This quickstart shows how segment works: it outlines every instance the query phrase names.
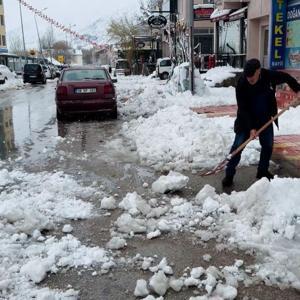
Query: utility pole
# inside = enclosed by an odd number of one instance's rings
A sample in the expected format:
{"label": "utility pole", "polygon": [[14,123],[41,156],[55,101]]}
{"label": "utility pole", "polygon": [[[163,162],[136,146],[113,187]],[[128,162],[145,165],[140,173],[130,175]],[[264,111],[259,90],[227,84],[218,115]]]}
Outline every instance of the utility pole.
{"label": "utility pole", "polygon": [[187,16],[188,14],[187,22],[189,30],[189,43],[190,53],[190,57],[189,62],[190,60],[189,69],[189,74],[190,90],[193,95],[194,93],[194,43],[193,38],[194,18],[194,1],[192,0],[187,0]]}
{"label": "utility pole", "polygon": [[26,48],[25,43],[24,29],[23,22],[22,12],[21,3],[22,2],[19,2],[20,15],[21,25],[22,34],[23,44],[24,57],[26,57],[25,60],[27,64]]}

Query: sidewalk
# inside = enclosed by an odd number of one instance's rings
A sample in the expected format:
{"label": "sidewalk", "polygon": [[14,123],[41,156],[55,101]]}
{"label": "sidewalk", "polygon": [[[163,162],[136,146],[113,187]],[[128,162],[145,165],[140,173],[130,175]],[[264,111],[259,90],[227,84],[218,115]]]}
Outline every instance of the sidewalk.
{"label": "sidewalk", "polygon": [[[272,159],[285,165],[295,177],[300,176],[300,135],[281,135],[275,137],[274,142],[273,154]],[[222,106],[214,106],[200,107],[191,108],[193,111],[199,114],[205,114],[209,117],[217,117],[226,116],[235,117],[237,109],[236,105],[224,105]],[[287,98],[280,97],[278,103],[279,108],[283,108],[288,104],[291,99],[287,97]]]}

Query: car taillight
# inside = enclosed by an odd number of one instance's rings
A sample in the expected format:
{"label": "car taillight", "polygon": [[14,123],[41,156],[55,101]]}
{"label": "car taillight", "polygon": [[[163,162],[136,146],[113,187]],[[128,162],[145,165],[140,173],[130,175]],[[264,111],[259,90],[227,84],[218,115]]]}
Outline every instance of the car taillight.
{"label": "car taillight", "polygon": [[65,86],[59,86],[57,89],[56,94],[57,92],[57,96],[66,96],[68,91],[67,92],[67,87]]}
{"label": "car taillight", "polygon": [[110,82],[109,84],[105,84],[104,86],[104,90],[103,91],[104,95],[110,94],[114,94],[114,88],[112,84]]}

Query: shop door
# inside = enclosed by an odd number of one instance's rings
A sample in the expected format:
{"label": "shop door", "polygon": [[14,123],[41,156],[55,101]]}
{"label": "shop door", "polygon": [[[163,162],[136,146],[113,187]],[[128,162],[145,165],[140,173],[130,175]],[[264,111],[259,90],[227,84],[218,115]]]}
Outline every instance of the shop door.
{"label": "shop door", "polygon": [[267,26],[263,27],[262,28],[262,36],[261,34],[262,39],[261,46],[262,44],[262,49],[261,53],[262,55],[261,59],[262,65],[263,67],[268,68],[269,66],[269,31],[269,27]]}

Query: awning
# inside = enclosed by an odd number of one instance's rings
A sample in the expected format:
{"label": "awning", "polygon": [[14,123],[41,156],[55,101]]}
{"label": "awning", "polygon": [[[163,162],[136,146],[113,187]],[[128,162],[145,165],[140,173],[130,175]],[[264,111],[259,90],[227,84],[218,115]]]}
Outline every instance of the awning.
{"label": "awning", "polygon": [[248,6],[244,7],[233,12],[229,15],[229,20],[231,21],[240,19],[245,17],[246,16],[246,12],[248,7],[246,7]]}
{"label": "awning", "polygon": [[214,8],[214,4],[194,4],[194,9],[204,8],[205,9],[210,8]]}
{"label": "awning", "polygon": [[214,10],[210,17],[211,21],[215,22],[221,20],[228,20],[230,12],[231,12],[231,9],[225,9],[221,10],[217,8],[217,9]]}

